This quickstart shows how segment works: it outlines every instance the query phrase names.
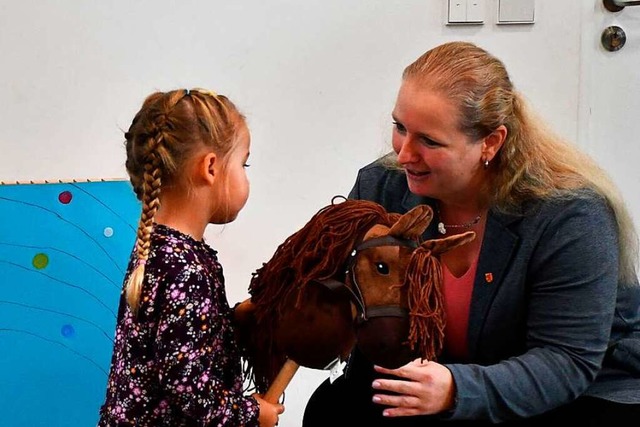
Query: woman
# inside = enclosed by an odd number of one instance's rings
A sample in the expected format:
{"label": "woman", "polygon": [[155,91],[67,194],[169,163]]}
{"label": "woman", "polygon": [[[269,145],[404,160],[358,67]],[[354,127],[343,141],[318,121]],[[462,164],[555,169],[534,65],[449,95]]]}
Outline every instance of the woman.
{"label": "woman", "polygon": [[442,255],[446,320],[444,353],[435,361],[418,359],[393,371],[373,366],[357,351],[351,355],[346,373],[333,383],[326,381],[313,394],[307,406],[303,426],[328,425],[327,408],[344,408],[367,425],[484,425],[500,423],[507,425],[535,425],[555,420],[570,420],[577,425],[612,425],[630,416],[640,420],[640,291],[636,271],[638,244],[630,215],[611,180],[590,158],[554,135],[526,107],[524,100],[515,90],[502,62],[474,44],[454,41],[428,51],[405,69],[393,114],[393,153],[361,169],[349,197],[376,201],[389,210],[402,213],[421,203],[429,204],[437,215],[423,237],[428,238],[474,230],[477,239]]}

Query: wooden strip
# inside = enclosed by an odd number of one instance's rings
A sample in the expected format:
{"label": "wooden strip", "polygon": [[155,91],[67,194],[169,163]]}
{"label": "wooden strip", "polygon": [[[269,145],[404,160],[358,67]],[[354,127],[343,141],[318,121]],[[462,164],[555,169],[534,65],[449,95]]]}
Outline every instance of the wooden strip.
{"label": "wooden strip", "polygon": [[0,181],[0,185],[18,185],[41,184],[48,184],[71,183],[86,183],[95,182],[118,181],[127,181],[123,178],[85,178],[83,179],[55,179],[33,180],[11,181]]}

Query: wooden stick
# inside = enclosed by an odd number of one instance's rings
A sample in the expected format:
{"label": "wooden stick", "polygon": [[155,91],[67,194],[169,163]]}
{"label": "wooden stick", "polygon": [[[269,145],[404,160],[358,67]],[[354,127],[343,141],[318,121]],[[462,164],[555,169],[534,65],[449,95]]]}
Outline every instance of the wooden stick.
{"label": "wooden stick", "polygon": [[287,359],[276,377],[264,396],[264,400],[265,400],[271,403],[278,403],[279,399],[297,371],[300,365],[291,359]]}

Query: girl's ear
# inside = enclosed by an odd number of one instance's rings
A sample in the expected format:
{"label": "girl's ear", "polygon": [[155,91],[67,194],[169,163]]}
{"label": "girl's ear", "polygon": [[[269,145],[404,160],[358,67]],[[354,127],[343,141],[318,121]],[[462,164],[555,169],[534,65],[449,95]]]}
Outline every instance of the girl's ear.
{"label": "girl's ear", "polygon": [[209,184],[213,184],[217,171],[219,159],[218,160],[215,153],[211,152],[206,154],[201,160],[199,169],[204,180]]}

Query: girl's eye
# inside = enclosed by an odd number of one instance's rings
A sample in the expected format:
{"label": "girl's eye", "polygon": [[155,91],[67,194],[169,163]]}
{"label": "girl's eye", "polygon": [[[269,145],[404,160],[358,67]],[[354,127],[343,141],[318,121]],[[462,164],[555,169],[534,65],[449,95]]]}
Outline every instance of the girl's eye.
{"label": "girl's eye", "polygon": [[249,165],[251,164],[245,163],[243,164],[243,168],[247,168],[251,166]]}

